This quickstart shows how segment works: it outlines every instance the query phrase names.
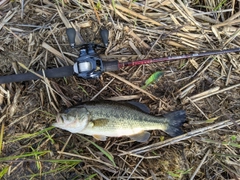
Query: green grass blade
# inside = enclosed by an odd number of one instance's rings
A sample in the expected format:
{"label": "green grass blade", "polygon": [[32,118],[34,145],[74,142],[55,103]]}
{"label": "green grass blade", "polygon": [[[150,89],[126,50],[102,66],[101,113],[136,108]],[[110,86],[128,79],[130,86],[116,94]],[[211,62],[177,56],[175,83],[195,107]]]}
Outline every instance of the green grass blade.
{"label": "green grass blade", "polygon": [[102,6],[100,0],[98,0],[96,6],[95,7],[97,11],[101,10],[102,8]]}
{"label": "green grass blade", "polygon": [[146,89],[149,85],[157,81],[163,74],[163,72],[162,71],[158,71],[154,73],[145,81],[145,85],[141,87],[143,88],[141,89]]}
{"label": "green grass blade", "polygon": [[15,136],[7,141],[6,143],[11,143],[21,140],[26,139],[30,139],[43,134],[52,129],[56,127],[51,127],[53,126],[46,128],[38,132],[30,134],[23,134]]}
{"label": "green grass blade", "polygon": [[7,166],[3,168],[0,172],[0,179],[8,172],[9,166]]}
{"label": "green grass blade", "polygon": [[22,177],[25,178],[29,178],[34,179],[36,177],[45,175],[49,174],[60,173],[58,172],[63,172],[70,169],[75,167],[79,162],[81,162],[79,159],[78,162],[72,162],[68,164],[67,161],[69,160],[65,160],[65,164],[63,164],[59,167],[54,169],[47,172],[38,173],[27,176]]}
{"label": "green grass blade", "polygon": [[214,155],[218,156],[229,157],[240,158],[240,155],[238,155],[226,154],[214,153]]}
{"label": "green grass blade", "polygon": [[220,9],[221,9],[221,8],[227,1],[228,0],[223,0],[212,10],[217,11]]}
{"label": "green grass blade", "polygon": [[115,0],[112,0],[111,2],[114,9],[115,12]]}
{"label": "green grass blade", "polygon": [[55,118],[56,118],[56,115],[52,114],[47,111],[41,110],[38,111],[44,113],[44,117]]}
{"label": "green grass blade", "polygon": [[89,95],[85,89],[81,86],[79,84],[78,89],[81,89],[83,93],[85,93],[88,97]]}
{"label": "green grass blade", "polygon": [[54,144],[55,143],[53,139],[49,133],[48,132],[48,131],[45,132],[45,136],[49,141],[50,139],[51,144]]}
{"label": "green grass blade", "polygon": [[47,160],[40,160],[44,162],[57,163],[59,164],[64,163],[62,164],[71,163],[78,163],[82,162],[82,160],[76,159],[51,159]]}
{"label": "green grass blade", "polygon": [[222,141],[222,142],[209,139],[202,138],[201,141],[208,143],[210,143],[220,145],[225,145],[237,148],[240,148],[240,144],[231,142],[229,141]]}
{"label": "green grass blade", "polygon": [[83,161],[79,159],[37,159],[39,160],[33,159],[29,159],[23,158],[25,159],[13,160],[4,160],[7,162],[21,162],[19,161],[24,162],[37,162],[35,161],[44,162],[54,163],[61,164],[66,164],[75,163],[79,163]]}
{"label": "green grass blade", "polygon": [[187,174],[189,174],[192,170],[194,168],[191,168],[187,170],[180,170],[172,171],[168,171],[168,174],[173,177],[180,178],[184,175]]}
{"label": "green grass blade", "polygon": [[219,117],[220,116],[212,118],[211,118],[207,120],[206,119],[206,123],[214,123]]}
{"label": "green grass blade", "polygon": [[91,175],[85,179],[83,180],[90,180],[96,176],[97,176],[97,174],[93,174]]}
{"label": "green grass blade", "polygon": [[0,129],[1,127],[0,136],[0,156],[2,154],[3,140],[4,131],[5,123],[4,122],[2,123]]}
{"label": "green grass blade", "polygon": [[22,158],[33,156],[45,155],[46,154],[52,152],[50,151],[42,151],[38,152],[34,151],[34,152],[27,153],[15,156],[11,156],[5,157],[0,158],[0,162],[8,161],[11,160],[9,161],[17,159]]}
{"label": "green grass blade", "polygon": [[117,165],[115,164],[113,155],[109,152],[96,144],[95,143],[80,135],[78,135],[78,136],[87,141],[94,145],[97,149],[98,149],[112,162],[115,167]]}
{"label": "green grass blade", "polygon": [[41,168],[41,163],[37,160],[39,160],[39,155],[37,155],[37,153],[38,151],[31,147],[30,147],[32,151],[34,154],[34,156],[36,160],[36,165],[38,170],[42,169]]}

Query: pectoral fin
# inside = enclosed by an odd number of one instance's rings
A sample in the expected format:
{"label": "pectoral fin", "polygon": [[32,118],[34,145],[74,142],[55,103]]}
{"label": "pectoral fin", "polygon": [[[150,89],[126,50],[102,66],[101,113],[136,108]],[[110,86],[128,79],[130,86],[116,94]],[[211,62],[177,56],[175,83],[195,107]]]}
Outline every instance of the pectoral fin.
{"label": "pectoral fin", "polygon": [[92,121],[94,127],[99,127],[106,126],[109,122],[109,120],[107,119],[96,119]]}
{"label": "pectoral fin", "polygon": [[145,142],[149,139],[150,135],[150,133],[145,131],[143,131],[143,132],[129,136],[131,139],[139,142]]}
{"label": "pectoral fin", "polygon": [[94,138],[101,141],[106,141],[106,136],[102,135],[93,135]]}

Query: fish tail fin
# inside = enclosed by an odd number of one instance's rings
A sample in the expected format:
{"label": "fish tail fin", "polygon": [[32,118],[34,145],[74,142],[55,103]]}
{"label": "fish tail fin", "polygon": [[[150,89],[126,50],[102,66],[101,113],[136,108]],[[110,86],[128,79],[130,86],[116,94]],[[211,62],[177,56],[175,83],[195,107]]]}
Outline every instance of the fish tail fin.
{"label": "fish tail fin", "polygon": [[168,125],[166,129],[167,130],[164,130],[166,133],[173,137],[178,136],[183,134],[183,131],[180,129],[183,124],[186,120],[186,114],[184,110],[178,110],[180,111],[175,111],[167,114],[163,116],[168,119]]}

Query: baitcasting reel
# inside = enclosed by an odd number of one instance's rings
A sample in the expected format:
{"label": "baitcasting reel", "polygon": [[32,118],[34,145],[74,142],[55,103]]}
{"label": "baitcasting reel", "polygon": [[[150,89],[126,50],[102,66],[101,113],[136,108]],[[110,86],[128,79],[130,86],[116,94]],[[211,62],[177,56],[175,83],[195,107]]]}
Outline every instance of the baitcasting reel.
{"label": "baitcasting reel", "polygon": [[100,30],[100,34],[102,39],[102,41],[105,47],[95,44],[92,43],[84,44],[76,46],[75,44],[75,40],[76,32],[74,28],[68,28],[66,31],[68,37],[69,43],[72,48],[80,48],[80,52],[79,56],[76,60],[75,64],[73,66],[74,75],[85,79],[89,79],[98,78],[103,72],[108,71],[115,71],[119,70],[118,63],[118,61],[112,61],[106,62],[108,61],[103,61],[96,52],[95,49],[98,47],[103,48],[107,47],[108,43],[108,37],[109,33],[107,29],[104,29],[106,28]]}

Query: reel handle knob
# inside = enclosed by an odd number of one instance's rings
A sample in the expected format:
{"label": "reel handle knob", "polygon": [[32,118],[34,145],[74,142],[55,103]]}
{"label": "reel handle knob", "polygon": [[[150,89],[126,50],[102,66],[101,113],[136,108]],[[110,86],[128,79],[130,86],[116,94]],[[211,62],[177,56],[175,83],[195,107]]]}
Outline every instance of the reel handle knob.
{"label": "reel handle knob", "polygon": [[69,43],[72,48],[76,47],[75,46],[75,40],[76,32],[74,28],[67,28],[66,31],[66,35],[67,33]]}
{"label": "reel handle knob", "polygon": [[102,28],[100,31],[100,35],[102,39],[102,41],[105,47],[109,46],[108,45],[109,32],[106,28]]}

